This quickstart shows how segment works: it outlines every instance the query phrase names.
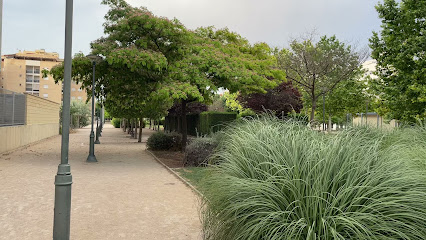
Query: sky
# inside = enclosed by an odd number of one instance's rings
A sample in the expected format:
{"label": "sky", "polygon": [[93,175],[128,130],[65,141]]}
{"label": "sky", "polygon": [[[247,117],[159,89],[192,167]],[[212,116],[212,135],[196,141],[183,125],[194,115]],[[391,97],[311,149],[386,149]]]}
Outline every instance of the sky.
{"label": "sky", "polygon": [[[194,29],[201,26],[214,26],[218,28],[226,27],[246,38],[252,43],[265,42],[274,47],[286,47],[291,40],[313,30],[320,35],[335,35],[344,42],[362,47],[366,47],[373,31],[379,31],[381,22],[374,8],[379,0],[127,0],[132,6],[145,6],[157,16],[179,19],[187,28]],[[3,25],[2,54],[10,54],[22,50],[44,49],[49,52],[58,52],[62,58],[64,51],[65,0],[44,0],[40,1],[20,0],[4,0],[3,13]],[[101,0],[74,0],[73,43],[73,53],[83,52],[85,54],[90,54],[90,42],[102,36],[103,32],[104,15],[108,11],[108,7],[100,4]]]}

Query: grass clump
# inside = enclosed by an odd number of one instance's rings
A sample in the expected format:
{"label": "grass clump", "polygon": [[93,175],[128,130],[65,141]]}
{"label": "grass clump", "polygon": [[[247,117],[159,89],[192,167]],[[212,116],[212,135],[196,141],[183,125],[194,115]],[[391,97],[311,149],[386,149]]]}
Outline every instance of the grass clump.
{"label": "grass clump", "polygon": [[221,163],[211,169],[204,179],[201,188],[205,198],[203,209],[203,218],[204,238],[212,240],[287,239],[292,240],[319,239],[426,239],[426,182],[423,172],[410,167],[393,152],[405,149],[394,144],[384,147],[384,141],[388,136],[366,129],[352,129],[331,137],[311,130],[297,123],[266,118],[242,122],[228,128],[214,157],[215,161]]}
{"label": "grass clump", "polygon": [[186,167],[184,168],[179,168],[173,169],[176,171],[184,178],[189,181],[192,185],[198,188],[200,183],[205,176],[205,167]]}

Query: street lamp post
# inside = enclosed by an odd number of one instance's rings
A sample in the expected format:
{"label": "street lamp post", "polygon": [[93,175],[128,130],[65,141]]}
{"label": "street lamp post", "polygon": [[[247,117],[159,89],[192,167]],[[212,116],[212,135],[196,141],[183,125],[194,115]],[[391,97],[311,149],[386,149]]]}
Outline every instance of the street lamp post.
{"label": "street lamp post", "polygon": [[97,117],[97,121],[95,122],[97,122],[96,131],[96,139],[95,144],[100,144],[99,138],[100,134],[99,118],[100,117]]}
{"label": "street lamp post", "polygon": [[95,78],[96,56],[94,55],[88,55],[87,57],[92,60],[93,71],[92,76],[93,74],[92,83],[92,105],[91,124],[90,142],[89,151],[89,155],[87,159],[87,162],[97,162],[96,155],[95,157],[94,150],[94,140],[95,136],[94,131],[94,123],[95,99]]}
{"label": "street lamp post", "polygon": [[69,149],[70,106],[71,84],[72,58],[72,28],[73,6],[73,0],[66,0],[65,34],[64,74],[63,100],[62,119],[61,162],[58,167],[57,175],[55,177],[55,191],[54,212],[53,235],[53,240],[69,240],[70,236],[70,222],[71,200],[71,193],[72,177],[68,161]]}

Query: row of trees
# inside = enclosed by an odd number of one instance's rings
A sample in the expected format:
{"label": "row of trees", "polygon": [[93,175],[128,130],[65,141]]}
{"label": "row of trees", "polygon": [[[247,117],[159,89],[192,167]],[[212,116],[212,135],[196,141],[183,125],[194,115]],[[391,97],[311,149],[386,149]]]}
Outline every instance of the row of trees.
{"label": "row of trees", "polygon": [[[267,108],[276,110],[278,114],[282,112],[299,111],[303,108],[310,109],[310,120],[313,121],[319,112],[317,107],[325,96],[328,117],[360,112],[369,98],[367,92],[371,88],[359,80],[363,75],[361,64],[368,56],[366,52],[358,52],[352,47],[340,41],[335,37],[321,37],[318,41],[311,37],[292,41],[288,49],[274,49],[263,43],[250,44],[247,39],[227,29],[217,29],[208,27],[189,30],[176,19],[172,20],[155,16],[145,8],[134,8],[122,0],[104,0],[103,4],[109,5],[110,9],[105,17],[105,37],[100,38],[91,43],[92,53],[103,57],[96,65],[96,85],[94,93],[103,103],[111,116],[129,119],[145,118],[158,119],[168,114],[169,110],[174,104],[173,113],[184,117],[188,111],[188,104],[195,102],[210,104],[219,88],[227,89],[233,94],[239,94],[238,100],[255,111]],[[92,62],[82,54],[77,54],[73,60],[73,79],[78,82],[92,95]],[[56,81],[61,81],[63,74],[63,66],[58,65],[50,71]],[[186,117],[181,119],[184,147],[186,142]]]}

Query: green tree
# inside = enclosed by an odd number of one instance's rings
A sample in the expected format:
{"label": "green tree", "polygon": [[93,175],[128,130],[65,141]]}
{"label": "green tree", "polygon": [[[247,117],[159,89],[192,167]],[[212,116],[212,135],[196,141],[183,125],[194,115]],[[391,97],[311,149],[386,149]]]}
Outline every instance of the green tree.
{"label": "green tree", "polygon": [[360,66],[366,55],[355,52],[353,48],[339,41],[335,36],[329,37],[323,36],[317,43],[311,38],[304,40],[295,40],[291,42],[290,49],[283,49],[277,53],[278,61],[280,68],[284,70],[288,79],[292,80],[303,91],[305,96],[309,99],[311,108],[310,121],[314,120],[317,103],[321,96],[329,94],[333,91],[340,82],[353,78],[360,70]]}
{"label": "green tree", "polygon": [[[283,77],[282,71],[275,68],[276,60],[269,46],[263,43],[252,45],[245,39],[237,34],[226,29],[216,30],[212,27],[198,29],[194,31],[189,31],[176,19],[171,20],[154,15],[145,8],[138,8],[132,7],[123,0],[104,0],[103,4],[109,5],[110,9],[106,15],[105,30],[105,36],[91,43],[92,54],[104,56],[103,60],[96,65],[96,94],[105,97],[105,101],[111,114],[120,113],[119,105],[113,111],[111,101],[122,106],[125,115],[140,112],[149,107],[154,111],[159,109],[161,113],[164,108],[160,104],[170,107],[176,102],[182,104],[182,116],[186,114],[186,104],[193,102],[210,102],[215,92],[221,87],[226,88],[233,92],[239,91],[246,92],[264,91],[264,89],[274,87]],[[85,56],[75,56],[73,63],[73,79],[82,82],[85,88],[91,88],[91,63]],[[186,142],[186,117],[182,120],[183,148]],[[60,78],[61,67],[51,70],[56,75],[55,79]]]}
{"label": "green tree", "polygon": [[[366,111],[366,105],[369,104],[371,110],[374,99],[368,93],[368,85],[366,84],[366,80],[361,79],[361,73],[351,79],[340,82],[333,91],[328,94],[324,96],[325,102],[325,116],[329,123],[329,130],[331,130],[331,123],[336,123],[340,124],[347,121],[346,114],[354,114]],[[318,107],[315,114],[316,118],[319,122],[323,122],[323,107]],[[308,96],[305,100],[305,107],[311,107],[311,102]],[[318,106],[323,106],[323,98],[318,99]]]}
{"label": "green tree", "polygon": [[372,57],[377,60],[376,75],[380,78],[374,79],[373,86],[377,94],[380,98],[380,105],[383,112],[387,113],[387,118],[400,120],[406,122],[414,122],[417,120],[424,120],[426,117],[426,57],[425,53],[426,45],[426,25],[425,21],[426,15],[426,1],[422,0],[404,0],[400,1],[392,0],[384,0],[384,2],[375,7],[382,21],[382,29],[380,33],[374,32],[370,40],[370,46],[372,49]]}

